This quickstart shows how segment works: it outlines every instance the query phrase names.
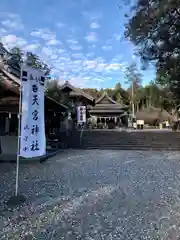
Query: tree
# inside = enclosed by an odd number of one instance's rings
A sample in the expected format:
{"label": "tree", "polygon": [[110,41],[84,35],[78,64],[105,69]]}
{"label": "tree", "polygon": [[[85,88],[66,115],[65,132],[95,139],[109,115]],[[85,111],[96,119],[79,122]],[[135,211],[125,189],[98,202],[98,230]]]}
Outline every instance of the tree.
{"label": "tree", "polygon": [[46,90],[46,95],[54,99],[60,103],[65,105],[69,107],[70,108],[72,108],[73,107],[71,101],[70,102],[68,94],[65,93],[61,91],[59,85],[59,81],[55,79],[53,80],[46,81],[46,85],[45,92]]}
{"label": "tree", "polygon": [[141,85],[142,81],[142,75],[138,68],[137,67],[135,63],[130,64],[126,69],[125,74],[125,75],[127,79],[127,82],[125,82],[130,84],[130,87],[133,83],[133,88],[134,86],[137,90]]}
{"label": "tree", "polygon": [[116,87],[112,90],[113,92],[112,97],[116,102],[121,103],[122,103],[124,99],[124,103],[127,104],[128,97],[128,93],[122,88],[120,83],[119,82],[114,86]]}
{"label": "tree", "polygon": [[53,98],[58,101],[62,99],[60,99],[61,97],[60,91],[59,89],[59,85],[57,80],[49,80],[51,81],[46,81],[45,92],[46,90],[46,95],[47,95],[52,98]]}
{"label": "tree", "polygon": [[144,64],[144,67],[146,67],[148,62],[152,62],[155,66],[157,71],[157,81],[164,86],[164,85],[170,89],[176,97],[176,101],[180,102],[180,43],[179,39],[180,35],[179,26],[180,28],[180,0],[138,0],[135,5],[131,8],[131,12],[130,17],[126,26],[125,36],[135,44],[138,50],[138,52]]}
{"label": "tree", "polygon": [[[20,64],[23,59],[24,54],[22,50],[18,47],[14,47],[9,50],[11,51],[9,51],[5,48],[1,42],[0,43],[0,53],[2,56],[2,58],[6,64],[17,69],[20,69]],[[47,64],[40,60],[39,56],[31,52],[27,52],[26,55],[26,59],[28,64],[33,67],[42,70],[45,74],[47,76],[49,75],[51,70]]]}
{"label": "tree", "polygon": [[119,103],[123,102],[122,101],[121,96],[121,85],[122,84],[118,83],[114,86],[116,87],[113,89],[113,96],[112,96],[114,100],[118,102]]}
{"label": "tree", "polygon": [[151,106],[156,107],[161,107],[160,105],[160,101],[161,91],[157,85],[153,82],[150,82],[150,83],[143,88],[142,87],[141,94],[141,98],[145,99],[144,100],[144,102],[146,106],[147,107]]}
{"label": "tree", "polygon": [[132,109],[132,114],[134,117],[135,111],[135,104],[137,104],[138,100],[138,92],[141,85],[142,79],[142,75],[138,69],[135,63],[131,63],[126,69],[125,76],[126,74],[127,79],[127,83],[131,84],[130,85],[130,88],[128,89],[131,101]]}
{"label": "tree", "polygon": [[23,55],[23,53],[19,47],[14,47],[10,49],[10,54],[11,54],[15,57],[13,58],[17,58],[17,61],[22,61]]}
{"label": "tree", "polygon": [[27,52],[26,55],[26,60],[29,65],[35,68],[42,70],[45,74],[47,76],[49,75],[51,70],[50,69],[47,64],[40,60],[39,56],[38,56],[35,54],[31,52]]}
{"label": "tree", "polygon": [[94,97],[95,98],[97,98],[101,96],[100,92],[96,89],[94,88],[83,88],[82,90],[86,93]]}
{"label": "tree", "polygon": [[121,91],[121,85],[119,81],[115,86],[115,90],[117,91]]}
{"label": "tree", "polygon": [[117,92],[116,95],[116,99],[115,99],[117,103],[122,103],[122,98],[120,92]]}

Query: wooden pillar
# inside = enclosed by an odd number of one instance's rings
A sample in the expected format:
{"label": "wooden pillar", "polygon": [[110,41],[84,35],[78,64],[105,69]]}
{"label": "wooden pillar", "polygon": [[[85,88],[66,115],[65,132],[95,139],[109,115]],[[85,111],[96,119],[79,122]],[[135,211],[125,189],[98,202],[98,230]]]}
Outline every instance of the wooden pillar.
{"label": "wooden pillar", "polygon": [[10,124],[11,114],[8,115],[10,116],[6,116],[5,119],[5,133],[8,134],[10,130]]}

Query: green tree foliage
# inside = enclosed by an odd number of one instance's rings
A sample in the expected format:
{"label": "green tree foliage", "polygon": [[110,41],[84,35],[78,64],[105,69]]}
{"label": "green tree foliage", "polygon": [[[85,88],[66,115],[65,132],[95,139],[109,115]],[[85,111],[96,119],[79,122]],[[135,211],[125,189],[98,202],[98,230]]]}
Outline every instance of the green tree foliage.
{"label": "green tree foliage", "polygon": [[173,94],[178,102],[180,102],[180,43],[179,41],[180,33],[179,29],[180,25],[180,12],[179,8],[180,4],[180,0],[138,0],[132,3],[135,5],[131,8],[131,12],[129,16],[128,22],[125,27],[126,27],[125,36],[136,45],[137,48],[142,60],[145,65],[149,62],[151,62],[155,65],[157,72],[157,81],[164,86],[168,87],[169,90],[173,92]]}
{"label": "green tree foliage", "polygon": [[15,59],[19,62],[22,61],[23,55],[23,53],[19,47],[14,47],[10,49],[10,54],[12,54],[14,59]]}
{"label": "green tree foliage", "polygon": [[82,90],[86,93],[96,98],[99,97],[100,97],[101,94],[100,93],[97,89],[93,88],[83,88]]}
{"label": "green tree foliage", "polygon": [[58,101],[61,100],[61,93],[59,89],[59,84],[57,80],[48,80],[50,81],[46,81],[46,85],[45,87],[46,91],[45,89],[47,95],[52,98],[53,98]]}
{"label": "green tree foliage", "polygon": [[40,59],[36,54],[31,52],[23,53],[23,51],[18,47],[14,47],[9,50],[11,51],[6,50],[2,43],[0,43],[0,52],[2,52],[2,55],[6,64],[7,64],[13,68],[13,67],[20,70],[20,65],[23,60],[24,55],[26,55],[25,57],[28,64],[29,65],[35,68],[37,68],[43,71],[47,77],[49,75],[51,70],[48,65],[41,60]]}
{"label": "green tree foliage", "polygon": [[[162,88],[153,82],[146,86],[144,88],[143,86],[139,86],[138,91],[135,93],[137,94],[135,104],[135,112],[143,108],[145,108],[150,106],[167,110],[169,112],[171,112],[174,107],[171,96],[167,89]],[[120,84],[121,83],[117,83],[115,87],[112,89],[107,89],[109,88],[99,90],[91,88],[89,88],[81,89],[85,92],[91,95],[97,99],[98,98],[102,95],[105,90],[113,99],[119,103],[123,103],[129,106],[131,102],[128,90],[122,88]],[[56,80],[51,80],[47,82],[46,89],[46,94],[49,96],[66,105],[70,105],[67,94],[61,92],[59,88],[59,82]]]}
{"label": "green tree foliage", "polygon": [[134,99],[136,99],[139,88],[140,89],[142,81],[142,75],[140,71],[138,69],[135,63],[133,63],[129,65],[126,69],[125,74],[127,79],[126,83],[130,84],[129,85],[128,91],[131,96],[132,93],[132,87],[133,89]]}
{"label": "green tree foliage", "polygon": [[26,60],[28,64],[29,62],[29,65],[35,68],[42,70],[45,74],[47,76],[49,75],[51,70],[50,69],[48,65],[42,61],[40,60],[39,56],[38,56],[35,54],[31,52],[27,52],[26,55]]}
{"label": "green tree foliage", "polygon": [[140,71],[138,69],[135,63],[132,63],[126,68],[125,75],[127,79],[126,83],[129,84],[128,92],[129,96],[129,100],[131,104],[132,110],[133,113],[139,110],[140,96],[139,96],[141,85],[142,79],[142,75]]}
{"label": "green tree foliage", "polygon": [[72,107],[71,102],[70,100],[69,102],[69,99],[68,94],[65,93],[60,90],[60,85],[58,80],[50,80],[46,81],[46,89],[45,91],[47,96],[48,96],[54,99],[60,103],[65,105],[69,107]]}

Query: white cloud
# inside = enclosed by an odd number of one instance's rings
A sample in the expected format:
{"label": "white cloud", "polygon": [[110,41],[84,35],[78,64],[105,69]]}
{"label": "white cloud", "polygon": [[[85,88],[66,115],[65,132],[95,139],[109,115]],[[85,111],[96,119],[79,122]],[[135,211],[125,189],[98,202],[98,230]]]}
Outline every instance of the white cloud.
{"label": "white cloud", "polygon": [[41,37],[41,31],[40,31],[36,30],[38,31],[33,31],[31,32],[31,36],[36,37]]}
{"label": "white cloud", "polygon": [[69,77],[68,79],[71,83],[72,84],[77,87],[83,88],[87,87],[90,79],[90,77],[86,77],[76,76],[71,76],[73,77]]}
{"label": "white cloud", "polygon": [[7,33],[7,30],[4,28],[0,28],[0,35],[2,36]]}
{"label": "white cloud", "polygon": [[23,29],[23,25],[20,25],[16,22],[14,22],[9,20],[5,20],[1,22],[2,25],[7,28],[15,29],[17,29],[15,30],[20,29],[18,30]]}
{"label": "white cloud", "polygon": [[[59,69],[59,77],[62,79],[66,79],[76,86],[80,87],[84,87],[92,83],[92,84],[100,84],[104,81],[108,81],[112,78],[107,74],[112,74],[118,72],[120,73],[123,69],[121,68],[123,67],[122,63],[106,63],[106,61],[101,57],[96,58],[92,60],[88,60],[87,57],[81,54],[72,54],[69,58],[63,57],[61,57],[60,62],[56,62],[56,70]],[[72,59],[74,58],[75,60]],[[92,82],[94,79],[93,83]]]}
{"label": "white cloud", "polygon": [[17,45],[21,47],[22,47],[28,44],[28,43],[25,39],[18,37],[16,38],[17,42]]}
{"label": "white cloud", "polygon": [[34,37],[41,39],[47,42],[45,44],[48,46],[52,46],[50,45],[54,46],[60,44],[62,44],[61,41],[60,41],[56,38],[56,34],[48,29],[38,29],[36,30],[31,32],[31,36]]}
{"label": "white cloud", "polygon": [[8,46],[9,44],[10,46],[17,43],[17,37],[14,35],[6,35],[8,36],[3,36],[2,39],[3,44]]}
{"label": "white cloud", "polygon": [[[110,81],[110,76],[114,76],[113,74],[118,74],[123,70],[123,66],[122,60],[119,55],[115,56],[111,61],[108,61],[102,57],[98,57],[97,53],[96,53],[94,48],[99,45],[95,45],[95,41],[97,41],[97,37],[96,33],[92,31],[87,35],[85,39],[89,42],[88,46],[89,52],[86,54],[81,51],[83,46],[81,46],[81,42],[74,39],[73,35],[66,36],[68,38],[63,39],[63,43],[57,38],[56,34],[48,29],[34,29],[36,30],[30,33],[31,38],[24,39],[14,35],[4,32],[5,36],[3,36],[3,42],[10,47],[18,45],[25,51],[31,51],[39,55],[42,60],[47,63],[52,70],[52,74],[58,76],[59,79],[65,80],[69,80],[73,84],[80,87],[93,86],[91,87],[101,85],[103,81]],[[106,50],[110,49],[110,43],[105,42],[106,46],[101,47]]]}
{"label": "white cloud", "polygon": [[113,58],[112,57],[111,63],[121,62],[123,58],[123,55],[119,54],[117,55]]}
{"label": "white cloud", "polygon": [[15,46],[23,47],[24,46],[28,43],[27,42],[25,39],[18,37],[14,36],[16,35],[8,34],[10,35],[6,35],[2,37],[1,38],[2,43],[6,46],[5,47],[11,48]]}
{"label": "white cloud", "polygon": [[87,69],[95,69],[97,65],[98,64],[94,61],[86,61],[84,64]]}
{"label": "white cloud", "polygon": [[49,47],[42,47],[41,52],[42,50],[42,53],[48,56],[52,55],[53,54],[53,50]]}
{"label": "white cloud", "polygon": [[62,28],[66,26],[67,25],[61,22],[57,22],[59,23],[56,23],[56,25],[58,28]]}
{"label": "white cloud", "polygon": [[60,54],[65,52],[65,49],[58,49],[57,52],[60,53]]}
{"label": "white cloud", "polygon": [[124,39],[123,34],[114,34],[114,36],[115,40],[119,41],[123,41]]}
{"label": "white cloud", "polygon": [[0,38],[2,39],[2,43],[8,48],[12,48],[12,47],[16,46],[20,47],[23,51],[27,52],[28,51],[32,51],[32,52],[38,49],[41,46],[38,44],[34,44],[28,43],[25,39],[18,37],[14,35],[7,35]]}
{"label": "white cloud", "polygon": [[99,57],[100,58],[97,58],[93,60],[89,61],[89,60],[84,62],[84,67],[87,69],[92,69],[96,72],[105,72],[121,70],[122,64],[120,63],[105,63],[105,60],[104,59]]}
{"label": "white cloud", "polygon": [[32,52],[33,52],[39,48],[40,48],[40,45],[38,44],[28,44],[30,45],[26,45],[23,49],[23,50],[29,52],[27,51]]}
{"label": "white cloud", "polygon": [[50,40],[45,44],[50,45],[56,45],[60,43],[61,42],[56,39],[52,39]]}
{"label": "white cloud", "polygon": [[78,41],[73,39],[68,39],[67,42],[69,44],[78,44]]}
{"label": "white cloud", "polygon": [[88,53],[86,54],[87,58],[92,57],[96,54],[93,52]]}
{"label": "white cloud", "polygon": [[58,59],[58,55],[56,54],[52,54],[51,57],[52,60],[54,60]]}
{"label": "white cloud", "polygon": [[112,49],[112,46],[106,46],[106,45],[102,47],[103,50],[107,50],[107,51]]}
{"label": "white cloud", "polygon": [[[48,55],[52,65],[53,73],[61,79],[68,80],[74,85],[80,87],[85,87],[90,84],[100,84],[104,81],[109,81],[110,77],[106,74],[111,74],[114,72],[120,72],[121,70],[121,63],[107,63],[102,57],[98,57],[91,60],[89,60],[87,55],[83,55],[82,53],[74,53],[70,54],[67,52],[58,53],[58,51],[56,48],[56,56],[54,53],[55,49],[50,48],[46,49],[43,48],[43,52],[47,54]],[[92,57],[94,55],[91,55],[91,59]]]}
{"label": "white cloud", "polygon": [[106,70],[109,71],[120,70],[122,65],[123,64],[117,63],[114,63],[106,65]]}
{"label": "white cloud", "polygon": [[101,63],[97,64],[97,65],[95,69],[96,70],[94,71],[99,73],[104,71],[108,71],[109,70],[108,66],[109,68],[109,65],[104,63]]}
{"label": "white cloud", "polygon": [[1,20],[2,18],[1,23],[4,27],[5,28],[11,30],[22,30],[24,29],[24,25],[23,24],[20,16],[16,14],[10,13],[0,13],[1,17],[0,15]]}
{"label": "white cloud", "polygon": [[78,51],[82,49],[82,47],[77,40],[73,39],[67,39],[67,41],[66,41],[69,48],[72,50]]}
{"label": "white cloud", "polygon": [[97,41],[97,36],[95,32],[92,32],[88,33],[88,35],[84,38],[89,42],[93,42]]}
{"label": "white cloud", "polygon": [[90,26],[92,29],[96,29],[100,27],[100,25],[98,23],[94,22],[92,22]]}
{"label": "white cloud", "polygon": [[71,55],[73,58],[79,58],[77,59],[82,58],[83,58],[83,54],[81,53],[75,53]]}
{"label": "white cloud", "polygon": [[83,11],[82,14],[86,19],[91,21],[100,19],[102,17],[102,13],[100,12],[96,12],[88,11],[90,12],[86,11]]}
{"label": "white cloud", "polygon": [[38,38],[40,38],[44,40],[49,41],[55,39],[56,39],[56,34],[51,31],[47,29],[38,29],[36,30],[31,32],[31,36]]}
{"label": "white cloud", "polygon": [[71,45],[68,47],[72,50],[77,50],[77,51],[82,49],[82,46],[78,45]]}

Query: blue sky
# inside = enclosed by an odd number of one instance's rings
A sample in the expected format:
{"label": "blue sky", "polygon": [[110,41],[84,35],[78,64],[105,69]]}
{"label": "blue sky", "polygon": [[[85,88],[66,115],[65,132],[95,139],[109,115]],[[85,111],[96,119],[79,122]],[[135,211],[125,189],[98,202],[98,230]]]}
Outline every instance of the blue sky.
{"label": "blue sky", "polygon": [[[50,0],[0,0],[0,31],[1,41],[9,48],[15,45],[19,46],[25,51],[31,51],[37,53],[52,69],[52,74],[62,83],[67,80],[77,87],[94,87],[99,88],[114,87],[118,81],[124,86],[126,81],[124,74],[126,67],[134,61],[140,66],[140,62],[138,58],[134,56],[134,46],[123,38],[124,24],[124,14],[127,9],[123,6],[120,10],[117,5],[122,1],[112,0]],[[152,68],[143,73],[143,85],[154,79],[155,74]]]}

